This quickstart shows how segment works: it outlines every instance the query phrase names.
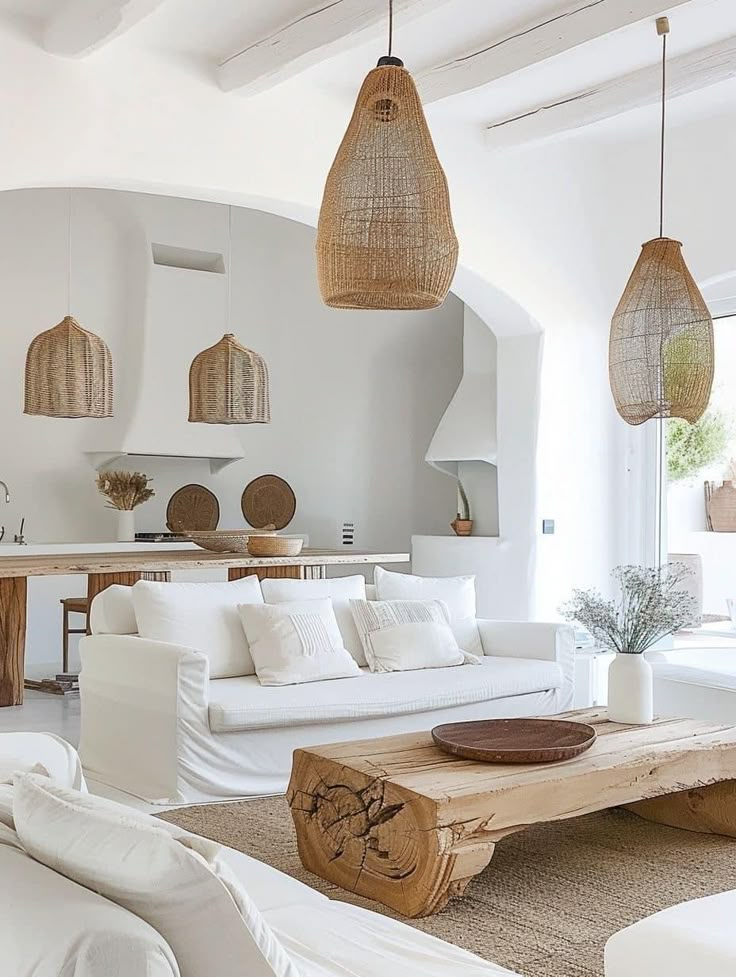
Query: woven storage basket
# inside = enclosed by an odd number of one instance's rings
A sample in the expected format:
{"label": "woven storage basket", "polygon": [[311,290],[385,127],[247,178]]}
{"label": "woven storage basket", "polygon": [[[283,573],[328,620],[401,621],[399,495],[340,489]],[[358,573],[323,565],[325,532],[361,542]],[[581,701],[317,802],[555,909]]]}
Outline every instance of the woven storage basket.
{"label": "woven storage basket", "polygon": [[229,424],[270,423],[269,377],[266,363],[260,355],[238,343],[233,334],[226,334],[217,344],[201,352],[193,359],[189,376],[190,399],[189,422]]}
{"label": "woven storage basket", "polygon": [[732,480],[724,480],[720,488],[711,483],[706,505],[709,527],[716,532],[736,532],[736,486]]}
{"label": "woven storage basket", "polygon": [[453,226],[446,178],[438,159],[413,80],[406,69],[392,64],[373,68],[362,85],[352,117],[326,182],[319,220],[316,246],[319,284],[323,300],[329,307],[361,309],[428,309],[442,304],[448,292],[457,266],[458,245]]}
{"label": "woven storage basket", "polygon": [[258,557],[296,556],[300,554],[303,546],[303,539],[282,537],[271,535],[252,535],[248,542],[248,554]]}
{"label": "woven storage basket", "polygon": [[113,376],[111,355],[104,341],[94,334],[82,328],[72,316],[66,316],[58,325],[38,335],[30,345],[26,356],[24,410],[26,414],[68,418],[105,418],[113,415]]}
{"label": "woven storage basket", "polygon": [[667,238],[658,238],[643,244],[642,251],[613,317],[609,345],[609,379],[616,407],[621,417],[630,424],[638,425],[652,418],[680,417],[692,423],[700,419],[708,404],[714,375],[714,344],[712,320],[705,303],[683,259],[680,242]]}
{"label": "woven storage basket", "polygon": [[188,535],[192,541],[202,548],[210,551],[224,553],[246,553],[248,549],[248,541],[249,535],[248,531],[241,531],[213,530],[211,531],[189,531]]}

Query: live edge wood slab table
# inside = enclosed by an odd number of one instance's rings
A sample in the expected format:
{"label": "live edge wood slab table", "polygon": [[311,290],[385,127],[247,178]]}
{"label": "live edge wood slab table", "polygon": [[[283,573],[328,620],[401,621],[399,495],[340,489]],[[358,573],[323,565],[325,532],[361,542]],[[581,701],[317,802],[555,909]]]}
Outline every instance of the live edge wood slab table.
{"label": "live edge wood slab table", "polygon": [[27,577],[85,573],[88,577],[88,595],[90,599],[112,584],[132,585],[144,576],[164,575],[177,570],[226,568],[230,581],[247,576],[312,579],[325,577],[328,566],[405,563],[410,561],[409,553],[370,553],[362,551],[317,549],[304,549],[299,557],[256,558],[246,555],[213,553],[202,550],[177,550],[112,553],[78,553],[62,555],[12,555],[0,557],[0,707],[20,704],[23,700],[27,589]]}
{"label": "live edge wood slab table", "polygon": [[682,719],[659,720],[650,726],[627,726],[609,722],[604,710],[578,710],[558,717],[594,724],[599,736],[591,749],[573,760],[535,765],[507,765],[480,763],[451,756],[434,746],[430,732],[296,750],[287,797],[296,829],[300,859],[309,871],[350,891],[379,902],[409,917],[425,916],[442,909],[451,897],[461,895],[469,882],[489,864],[497,841],[534,823],[571,818],[620,805],[649,820],[689,830],[736,836],[736,727]]}

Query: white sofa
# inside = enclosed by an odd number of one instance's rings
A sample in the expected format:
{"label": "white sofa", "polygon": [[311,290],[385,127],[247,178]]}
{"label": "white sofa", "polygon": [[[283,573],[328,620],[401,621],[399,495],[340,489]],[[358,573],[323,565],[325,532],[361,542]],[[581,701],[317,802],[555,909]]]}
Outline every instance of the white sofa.
{"label": "white sofa", "polygon": [[362,668],[360,677],[277,687],[262,686],[255,675],[210,680],[207,656],[186,647],[145,639],[125,631],[136,628],[129,588],[114,587],[96,597],[91,616],[93,634],[81,640],[81,757],[87,777],[156,803],[176,803],[285,792],[295,748],[316,744],[361,739],[428,729],[439,723],[487,718],[555,714],[572,707],[574,673],[574,636],[571,628],[558,624],[478,621],[484,656],[480,665],[380,674]]}
{"label": "white sofa", "polygon": [[650,652],[646,655],[653,669],[654,706],[656,714],[664,716],[677,716],[723,723],[736,723],[736,648],[720,647],[711,648],[703,647]]}
{"label": "white sofa", "polygon": [[[165,939],[147,922],[113,902],[54,871],[26,853],[12,826],[12,797],[0,796],[0,941],[3,977],[177,977],[190,972],[186,961],[177,959]],[[332,900],[272,868],[232,849],[222,848],[224,859],[294,962],[300,977],[448,977],[516,977],[510,972],[393,919]],[[41,733],[28,734],[23,744],[0,734],[0,768],[12,760],[11,767],[24,772],[41,761],[58,784],[80,788],[79,776],[54,738]]]}
{"label": "white sofa", "polygon": [[733,921],[736,915],[736,890],[684,903],[661,911],[624,929],[610,938],[605,949],[605,977],[659,977],[732,977],[736,972],[736,940],[734,936]]}

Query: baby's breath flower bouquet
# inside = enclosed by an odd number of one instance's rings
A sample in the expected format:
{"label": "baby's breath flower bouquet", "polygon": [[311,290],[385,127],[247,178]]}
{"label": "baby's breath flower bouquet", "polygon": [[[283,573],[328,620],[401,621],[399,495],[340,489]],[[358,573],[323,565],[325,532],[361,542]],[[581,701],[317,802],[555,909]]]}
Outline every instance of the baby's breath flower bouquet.
{"label": "baby's breath flower bouquet", "polygon": [[616,567],[612,573],[620,592],[617,600],[608,600],[596,591],[574,590],[572,598],[560,609],[565,619],[578,622],[589,631],[598,645],[622,654],[641,654],[660,639],[696,621],[698,610],[696,601],[682,585],[691,572],[684,564],[670,563],[658,568],[648,568],[632,565]]}

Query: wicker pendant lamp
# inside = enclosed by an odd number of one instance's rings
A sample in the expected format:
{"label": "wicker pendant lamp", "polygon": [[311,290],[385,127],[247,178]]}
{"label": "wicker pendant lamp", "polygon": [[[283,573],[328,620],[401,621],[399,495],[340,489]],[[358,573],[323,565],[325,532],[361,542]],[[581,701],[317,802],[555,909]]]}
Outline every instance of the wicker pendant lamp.
{"label": "wicker pendant lamp", "polygon": [[[220,424],[239,424],[270,423],[270,401],[268,368],[262,356],[240,344],[232,333],[226,333],[219,342],[199,353],[192,362],[189,374],[189,422]],[[232,208],[229,208],[229,247],[227,313],[229,322],[231,316],[232,246]]]}
{"label": "wicker pendant lamp", "polygon": [[389,0],[389,56],[380,58],[377,67],[368,73],[359,94],[353,115],[328,176],[319,217],[316,248],[319,286],[325,305],[338,308],[392,310],[428,309],[441,305],[447,295],[457,266],[458,244],[452,221],[447,181],[436,153],[414,82],[400,59],[392,57],[392,4]]}
{"label": "wicker pendant lamp", "polygon": [[[104,341],[93,333],[84,329],[71,315],[67,315],[58,325],[40,334],[31,342],[26,356],[24,413],[59,418],[105,418],[113,415],[113,376],[111,355]],[[69,194],[67,307],[71,308],[71,278],[72,256],[71,242],[72,222],[72,190]]]}
{"label": "wicker pendant lamp", "polygon": [[692,423],[701,417],[709,402],[714,372],[714,345],[712,320],[706,305],[684,261],[680,242],[663,236],[665,103],[666,81],[666,41],[670,26],[666,18],[658,18],[656,28],[663,42],[660,177],[660,217],[659,236],[645,244],[613,316],[609,342],[609,380],[617,411],[628,424],[638,425],[652,418],[680,417]]}

